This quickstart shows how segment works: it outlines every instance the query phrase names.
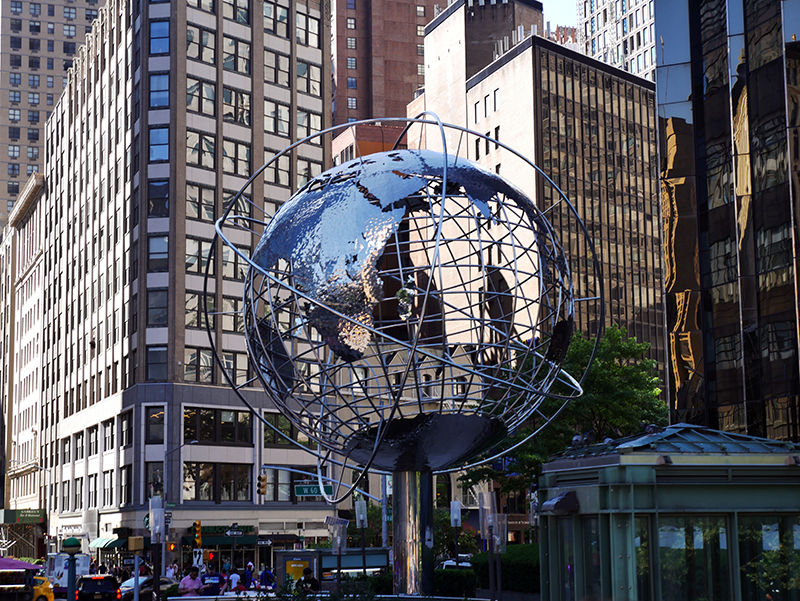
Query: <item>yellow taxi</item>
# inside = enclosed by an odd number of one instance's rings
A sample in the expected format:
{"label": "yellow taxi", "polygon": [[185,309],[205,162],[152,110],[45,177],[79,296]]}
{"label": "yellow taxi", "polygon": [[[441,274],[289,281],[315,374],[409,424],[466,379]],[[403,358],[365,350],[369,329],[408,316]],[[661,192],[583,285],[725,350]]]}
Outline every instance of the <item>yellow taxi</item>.
{"label": "yellow taxi", "polygon": [[34,588],[33,601],[54,601],[54,594],[49,580],[43,576],[34,576]]}

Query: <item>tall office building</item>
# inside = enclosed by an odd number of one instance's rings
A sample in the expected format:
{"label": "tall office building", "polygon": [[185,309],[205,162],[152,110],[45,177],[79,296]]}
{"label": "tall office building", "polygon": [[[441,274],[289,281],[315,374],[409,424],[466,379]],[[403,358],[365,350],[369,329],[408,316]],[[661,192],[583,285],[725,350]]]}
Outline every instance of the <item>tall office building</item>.
{"label": "tall office building", "polygon": [[656,44],[653,5],[653,0],[577,0],[576,7],[578,22],[579,46],[586,55],[644,78],[654,80],[655,70],[655,48]]}
{"label": "tall office building", "polygon": [[[534,161],[565,192],[587,227],[601,263],[602,277],[598,283],[590,270],[590,253],[573,217],[551,187],[508,151],[478,138],[450,137],[447,146],[513,182],[530,195],[553,223],[571,260],[576,298],[591,297],[602,284],[606,299],[606,325],[615,324],[626,327],[629,334],[651,344],[650,356],[663,368],[665,357],[663,315],[661,299],[662,275],[656,160],[655,85],[538,36],[527,36],[499,58],[470,73],[469,64],[478,66],[464,37],[473,25],[484,26],[468,2],[457,0],[426,28],[426,82],[424,94],[408,108],[411,115],[427,109],[438,114],[443,121],[460,124],[497,139]],[[576,303],[576,329],[592,336],[599,328],[590,302]],[[427,135],[426,147],[437,145],[436,136]],[[409,138],[409,148],[420,142]]]}
{"label": "tall office building", "polygon": [[[186,3],[113,0],[103,10],[69,74],[66,89],[45,128],[44,189],[36,213],[41,233],[41,402],[38,416],[40,509],[49,509],[48,533],[55,537],[77,536],[112,553],[128,536],[146,534],[143,524],[150,496],[160,494],[174,505],[168,538],[179,546],[194,520],[202,520],[204,549],[230,556],[232,540],[221,535],[235,520],[245,535],[237,539],[235,563],[271,563],[270,550],[328,536],[323,518],[332,510],[317,497],[296,497],[292,483],[307,478],[296,471],[315,464],[312,457],[261,426],[231,390],[215,362],[200,313],[204,304],[212,313],[214,338],[228,374],[258,411],[289,436],[299,437],[270,404],[249,369],[240,310],[246,264],[235,254],[222,250],[209,259],[215,220],[254,170],[293,141],[319,130],[329,123],[329,15],[320,1],[200,0]],[[301,146],[256,179],[248,195],[270,215],[298,187],[330,163],[328,142]],[[253,248],[258,238],[247,229],[225,229],[241,251]],[[255,481],[264,464],[269,485],[266,497],[255,494]],[[210,297],[203,298],[204,272],[211,260]]]}
{"label": "tall office building", "polygon": [[800,138],[800,6],[797,2],[693,1],[657,0],[656,5],[658,48],[658,100],[666,270],[665,275],[670,397],[673,421],[699,423],[723,430],[800,441],[800,385],[798,349],[798,197],[798,142]]}
{"label": "tall office building", "polygon": [[7,216],[32,172],[40,170],[43,164],[44,123],[62,92],[67,72],[79,47],[88,33],[102,3],[97,0],[88,0],[79,3],[74,0],[48,0],[44,3],[25,0],[4,0],[0,5],[0,161],[0,229],[5,225]]}
{"label": "tall office building", "polygon": [[442,0],[390,0],[377,2],[368,0],[334,0],[332,28],[333,76],[333,125],[364,119],[405,116],[405,106],[424,82],[424,50],[423,41],[425,24],[433,19],[435,8],[446,3]]}

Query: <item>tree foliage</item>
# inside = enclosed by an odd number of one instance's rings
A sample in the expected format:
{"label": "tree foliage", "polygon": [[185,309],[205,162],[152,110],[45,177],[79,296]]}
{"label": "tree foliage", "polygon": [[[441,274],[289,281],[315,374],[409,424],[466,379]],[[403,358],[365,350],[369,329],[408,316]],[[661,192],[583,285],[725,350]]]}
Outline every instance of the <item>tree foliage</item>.
{"label": "tree foliage", "polygon": [[[459,478],[462,486],[469,487],[484,481],[494,480],[499,483],[503,492],[524,491],[540,473],[542,464],[552,455],[569,447],[575,434],[593,432],[594,441],[631,435],[641,431],[642,424],[667,425],[668,409],[660,397],[662,384],[656,373],[656,361],[644,357],[650,344],[637,342],[634,337],[628,337],[625,329],[613,326],[605,331],[589,374],[583,385],[583,395],[567,404],[555,420],[541,431],[539,435],[513,451],[500,464],[484,465],[469,471]],[[582,374],[590,359],[595,340],[575,335],[571,341],[563,369],[571,374]],[[510,448],[524,439],[544,423],[534,418],[513,436],[506,438],[504,448]],[[556,399],[546,399],[542,404],[543,415],[551,415],[563,402]],[[566,392],[555,386],[553,392]]]}

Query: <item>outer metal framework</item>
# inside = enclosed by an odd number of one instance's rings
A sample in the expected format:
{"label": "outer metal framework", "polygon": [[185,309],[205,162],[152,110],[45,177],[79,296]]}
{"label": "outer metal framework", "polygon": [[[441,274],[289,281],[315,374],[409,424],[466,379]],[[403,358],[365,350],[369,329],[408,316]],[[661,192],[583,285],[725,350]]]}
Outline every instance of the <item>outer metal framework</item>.
{"label": "outer metal framework", "polygon": [[[574,299],[568,259],[551,224],[530,199],[503,179],[460,157],[426,151],[398,151],[358,158],[316,177],[300,189],[269,223],[238,211],[253,180],[279,158],[314,135],[287,148],[254,173],[216,224],[217,239],[250,264],[243,295],[245,323],[251,363],[268,396],[287,418],[315,444],[319,467],[328,462],[340,468],[336,492],[326,500],[335,504],[348,496],[367,471],[394,472],[400,481],[414,473],[427,483],[433,471],[460,470],[524,424],[534,424],[532,437],[547,425],[580,390],[589,367],[577,380],[561,369],[572,332],[575,301],[596,302],[599,323],[603,323],[602,285],[593,298]],[[589,236],[568,199],[536,165],[498,141],[457,126],[443,125],[434,114],[412,119],[381,121],[438,130],[446,150],[445,129],[455,130],[466,144],[471,137],[482,138],[515,154],[556,189],[583,232],[598,283],[601,271]],[[422,538],[416,537],[417,549],[405,549],[398,593],[423,593]],[[396,513],[396,541],[424,528],[424,512],[411,511],[410,500],[401,516]],[[266,230],[252,259],[234,245],[228,229]],[[359,464],[360,476],[346,492],[341,492],[343,468]],[[425,485],[401,488],[417,501],[425,496]],[[251,383],[233,383],[215,349],[216,358],[235,391]],[[348,126],[339,126],[316,135],[321,137]],[[273,429],[256,410],[253,415]]]}

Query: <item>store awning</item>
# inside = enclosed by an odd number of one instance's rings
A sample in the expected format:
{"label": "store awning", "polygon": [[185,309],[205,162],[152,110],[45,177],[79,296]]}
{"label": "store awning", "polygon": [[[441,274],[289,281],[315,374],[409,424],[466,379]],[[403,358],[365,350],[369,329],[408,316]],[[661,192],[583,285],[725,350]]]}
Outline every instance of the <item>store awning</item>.
{"label": "store awning", "polygon": [[93,540],[89,543],[89,548],[105,548],[108,544],[117,540],[118,539],[112,538],[104,538],[100,537]]}

